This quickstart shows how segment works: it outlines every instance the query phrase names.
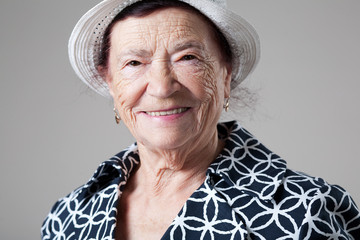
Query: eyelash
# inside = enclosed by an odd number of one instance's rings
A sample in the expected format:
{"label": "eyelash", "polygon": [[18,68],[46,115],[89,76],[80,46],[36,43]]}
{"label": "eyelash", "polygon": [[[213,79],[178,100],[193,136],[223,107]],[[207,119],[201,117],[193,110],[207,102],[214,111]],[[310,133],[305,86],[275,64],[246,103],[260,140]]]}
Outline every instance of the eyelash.
{"label": "eyelash", "polygon": [[134,60],[130,60],[132,61],[129,61],[126,65],[134,67],[138,66],[142,64],[140,61]]}
{"label": "eyelash", "polygon": [[190,61],[196,59],[197,59],[196,56],[189,54],[188,55],[184,55],[181,59],[181,60]]}

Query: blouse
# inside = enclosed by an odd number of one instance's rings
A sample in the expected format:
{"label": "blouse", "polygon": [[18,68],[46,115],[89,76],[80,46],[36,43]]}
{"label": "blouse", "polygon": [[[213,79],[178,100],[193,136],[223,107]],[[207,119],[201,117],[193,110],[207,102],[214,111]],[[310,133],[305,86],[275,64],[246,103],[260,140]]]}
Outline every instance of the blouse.
{"label": "blouse", "polygon": [[[199,188],[189,197],[161,239],[165,240],[196,239],[215,240],[264,239],[360,239],[360,215],[359,210],[349,194],[341,187],[327,183],[323,179],[309,176],[303,173],[287,169],[285,161],[269,150],[236,121],[218,124],[219,138],[225,139],[225,147],[212,164],[208,167],[205,180]],[[110,159],[101,164],[93,176],[86,184],[75,190],[65,197],[57,201],[44,221],[41,229],[42,239],[60,240],[107,239],[114,239],[116,223],[117,204],[123,190],[133,170],[140,161],[136,142]]]}

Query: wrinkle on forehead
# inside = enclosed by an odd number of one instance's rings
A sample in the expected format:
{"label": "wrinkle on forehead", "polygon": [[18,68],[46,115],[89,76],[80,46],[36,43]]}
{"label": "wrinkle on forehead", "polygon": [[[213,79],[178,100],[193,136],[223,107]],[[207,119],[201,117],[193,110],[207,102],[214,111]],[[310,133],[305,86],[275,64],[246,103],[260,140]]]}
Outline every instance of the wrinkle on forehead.
{"label": "wrinkle on forehead", "polygon": [[[126,33],[126,37],[123,38],[128,40],[125,44],[122,41],[122,47],[127,46],[125,45],[134,46],[145,47],[149,49],[157,48],[160,44],[168,47],[184,39],[190,38],[200,42],[207,36],[201,36],[205,34],[199,34],[196,18],[193,13],[188,13],[184,16],[175,16],[170,13],[164,18],[164,14],[156,14],[160,12],[158,11],[151,14],[153,18],[149,21],[147,17],[131,17],[117,23],[114,27],[112,33],[112,47],[116,47],[116,42],[122,38],[123,34],[115,34],[115,32],[122,33]],[[162,11],[169,11],[169,9],[161,10]]]}
{"label": "wrinkle on forehead", "polygon": [[[158,14],[159,12],[158,10],[147,17],[151,17],[151,20],[146,20],[146,17],[142,18],[129,18],[129,23],[133,22],[132,28],[137,29],[146,34],[153,34],[157,36],[161,36],[169,34],[174,34],[179,37],[183,37],[192,34],[197,33],[194,31],[196,27],[194,27],[195,21],[192,19],[195,19],[196,15],[188,13],[185,14],[185,16],[180,16],[175,14],[171,14],[171,12],[164,17],[162,16],[165,14]],[[169,11],[169,9],[161,10],[161,11],[165,12]]]}

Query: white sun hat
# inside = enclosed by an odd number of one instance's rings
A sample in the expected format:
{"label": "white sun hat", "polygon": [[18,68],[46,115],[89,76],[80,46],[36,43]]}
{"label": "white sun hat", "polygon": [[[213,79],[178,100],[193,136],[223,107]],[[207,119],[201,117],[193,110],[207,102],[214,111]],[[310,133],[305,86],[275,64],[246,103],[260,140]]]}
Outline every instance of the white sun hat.
{"label": "white sun hat", "polygon": [[[83,15],[74,28],[69,40],[68,50],[70,62],[78,77],[93,90],[103,96],[110,97],[108,87],[105,81],[101,76],[97,68],[99,61],[103,40],[103,36],[105,31],[116,15],[126,7],[142,0],[104,0],[91,9],[84,15]],[[247,77],[256,66],[260,55],[260,45],[258,36],[254,28],[246,21],[241,17],[226,8],[226,0],[178,0],[184,2],[197,9],[214,23],[223,34],[227,40],[231,49],[233,57],[232,62],[232,76],[231,89],[233,89]]]}

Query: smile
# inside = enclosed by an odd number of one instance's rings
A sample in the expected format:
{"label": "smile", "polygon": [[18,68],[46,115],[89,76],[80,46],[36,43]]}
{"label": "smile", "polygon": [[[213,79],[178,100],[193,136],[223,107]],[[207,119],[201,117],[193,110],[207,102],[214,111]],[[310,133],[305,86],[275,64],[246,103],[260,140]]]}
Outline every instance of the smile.
{"label": "smile", "polygon": [[190,108],[183,107],[185,108],[179,108],[171,110],[166,111],[146,112],[145,113],[151,116],[166,116],[176,114],[178,114],[186,111]]}

